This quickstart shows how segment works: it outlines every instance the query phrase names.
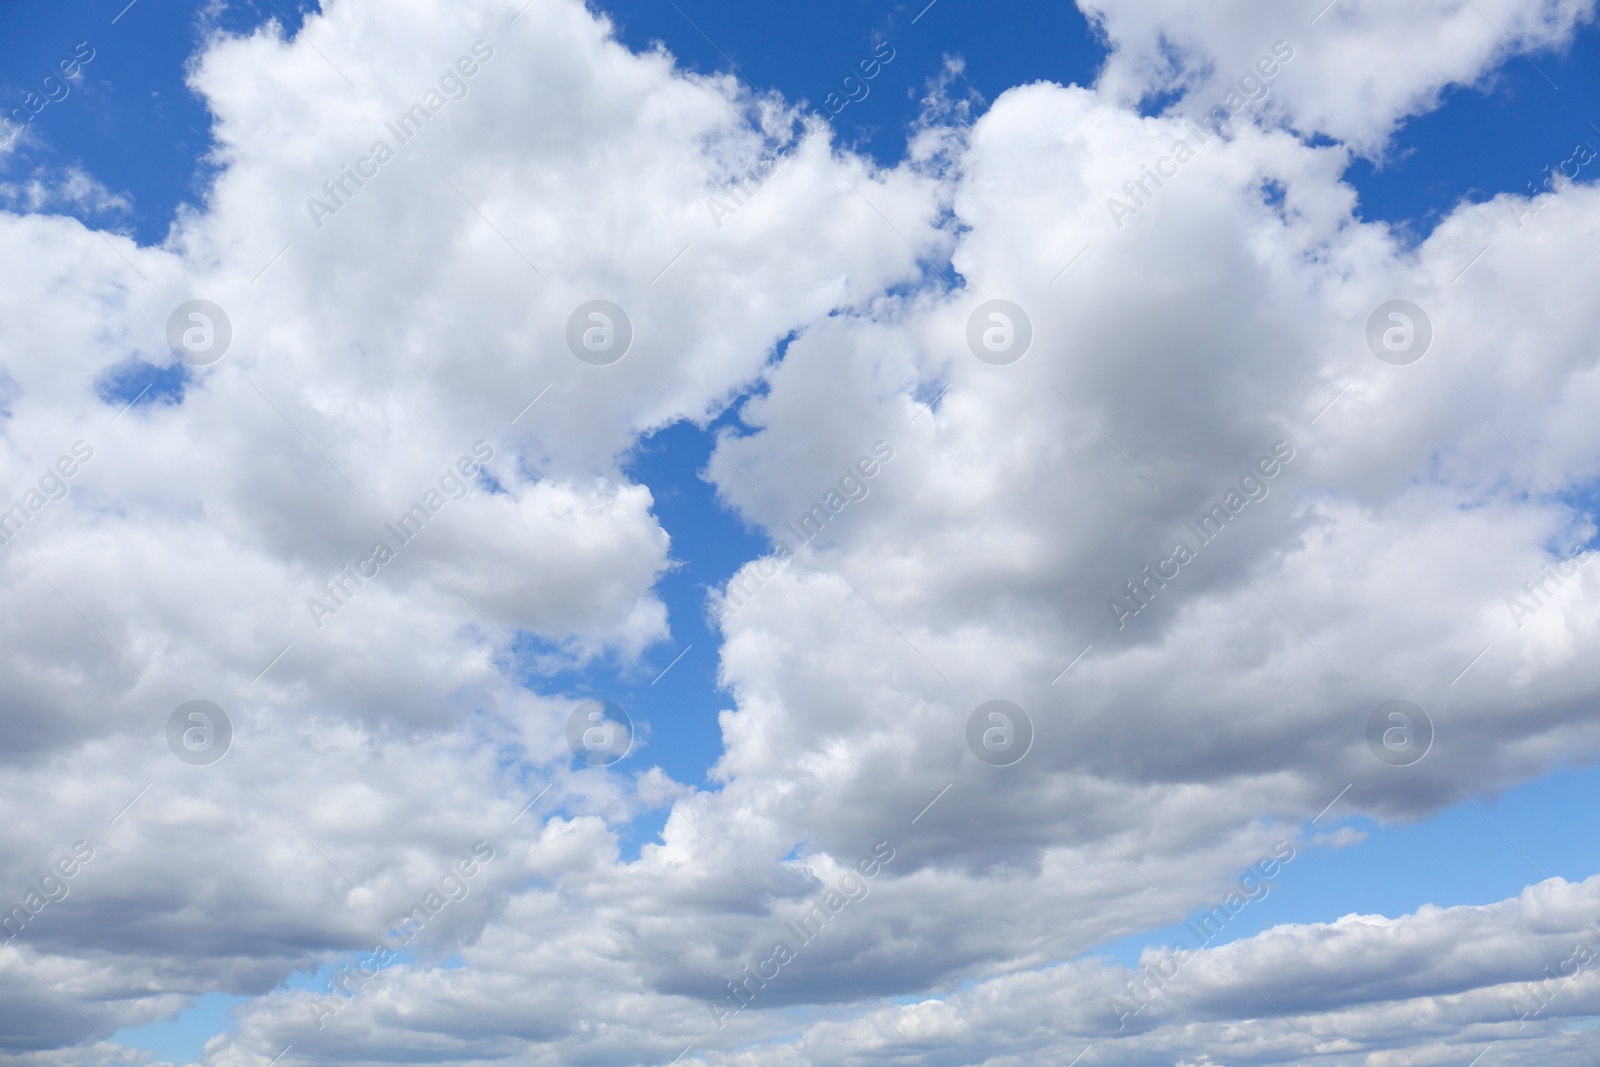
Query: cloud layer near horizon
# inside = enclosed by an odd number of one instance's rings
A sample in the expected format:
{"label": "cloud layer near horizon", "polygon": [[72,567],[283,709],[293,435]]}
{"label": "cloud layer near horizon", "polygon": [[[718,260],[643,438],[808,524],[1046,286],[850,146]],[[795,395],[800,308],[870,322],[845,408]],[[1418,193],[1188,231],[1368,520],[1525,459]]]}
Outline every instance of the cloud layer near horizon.
{"label": "cloud layer near horizon", "polygon": [[[117,1054],[103,1035],[168,1017],[209,991],[250,997],[203,1055],[207,1067],[285,1063],[664,1063],[688,1046],[720,1065],[932,1062],[1115,1064],[1450,1062],[1497,1040],[1512,1063],[1592,1062],[1590,1031],[1564,1031],[1600,994],[1586,970],[1521,1027],[1506,1006],[1587,938],[1598,883],[1544,882],[1503,903],[1272,929],[1201,953],[1124,1029],[1108,1005],[1135,975],[1085,952],[1219,901],[1243,871],[1325,809],[1415,820],[1597,750],[1594,570],[1523,591],[1595,531],[1583,504],[1600,472],[1594,292],[1600,192],[1568,186],[1531,217],[1513,197],[1458,208],[1417,248],[1360,219],[1342,170],[1451,85],[1476,83],[1508,54],[1564,41],[1592,4],[1488,5],[1348,3],[1280,33],[1261,6],[1101,5],[1088,9],[1136,68],[1190,95],[1154,117],[1126,106],[1152,87],[1111,60],[1096,87],[1017,87],[971,122],[934,87],[904,163],[887,170],[838,147],[785,101],[624,49],[581,3],[416,0],[382,9],[332,2],[297,35],[213,39],[191,76],[215,112],[219,179],[158,248],[58,216],[0,213],[5,476],[16,501],[80,440],[93,455],[0,552],[7,713],[0,727],[0,889],[19,898],[78,839],[96,855],[0,955],[0,1047],[23,1064],[98,1064]],[[625,672],[675,625],[655,587],[673,563],[672,539],[623,461],[642,435],[685,418],[702,425],[738,402],[706,473],[725,505],[794,556],[754,561],[706,606],[720,615],[723,749],[709,790],[670,780],[644,747],[609,772],[572,765],[564,730],[582,692],[564,671],[601,662]],[[495,855],[396,962],[328,1017],[300,975],[363,955],[480,840]],[[225,307],[234,333],[227,356],[131,409],[116,382],[176,366],[164,336],[172,308],[197,297]],[[484,471],[329,618],[306,606],[477,447]],[[1265,101],[1206,138],[1181,118],[1280,39],[1294,44]],[[227,760],[205,769],[174,761],[163,734],[170,709],[197,696],[226,706],[237,733]],[[1368,716],[1388,699],[1417,701],[1439,727],[1427,759],[1398,769],[1369,751]],[[964,740],[971,710],[997,697],[1028,709],[1033,749],[1012,768],[979,763]],[[592,367],[566,349],[568,317],[592,298],[624,306],[635,338],[621,362]],[[1373,309],[1400,298],[1426,310],[1432,348],[1408,367],[1379,361],[1365,340]],[[997,298],[1025,309],[1033,341],[1021,361],[995,367],[968,348],[973,310]],[[1396,32],[1396,19],[1443,35],[1428,63],[1377,64],[1370,84],[1342,74]],[[307,207],[381,139],[395,151],[331,216]],[[745,1010],[728,1014],[727,983],[770,964],[778,940],[793,952]],[[785,161],[723,218],[707,209],[772,151]],[[433,92],[440,106],[403,145],[386,126]],[[865,497],[833,507],[828,496],[870,455]],[[821,505],[824,533],[802,547],[788,526]],[[1233,516],[1210,543],[1188,526],[1217,505]],[[1127,598],[1184,541],[1195,557]],[[650,814],[666,823],[634,856],[624,843]],[[820,906],[827,928],[803,944],[789,931]]]}

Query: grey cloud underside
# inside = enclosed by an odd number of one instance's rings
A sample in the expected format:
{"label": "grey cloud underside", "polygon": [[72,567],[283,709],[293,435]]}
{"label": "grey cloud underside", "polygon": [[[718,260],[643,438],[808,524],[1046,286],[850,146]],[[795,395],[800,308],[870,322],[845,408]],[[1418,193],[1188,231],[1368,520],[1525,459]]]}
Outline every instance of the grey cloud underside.
{"label": "grey cloud underside", "polygon": [[[154,249],[56,217],[0,215],[6,248],[7,485],[26,485],[78,439],[96,450],[69,490],[0,551],[6,715],[0,718],[0,891],[19,901],[65,846],[88,839],[98,856],[0,952],[0,1042],[20,1063],[88,1065],[116,1056],[99,1035],[168,1017],[211,990],[251,997],[201,1059],[208,1067],[303,1062],[667,1063],[687,1045],[717,1065],[883,1063],[1037,1063],[1144,1064],[1467,1061],[1492,1040],[1506,1063],[1591,1063],[1591,1031],[1562,1028],[1596,1006],[1587,968],[1520,1029],[1506,1006],[1586,935],[1596,883],[1545,882],[1502,904],[1270,930],[1199,954],[1121,1031],[1108,1004],[1135,974],[1082,953],[1220,901],[1244,869],[1339,797],[1338,814],[1414,820],[1596,750],[1595,572],[1580,566],[1521,620],[1505,604],[1595,530],[1575,499],[1596,479],[1594,262],[1600,195],[1572,185],[1521,221],[1507,199],[1457,210],[1416,250],[1356,218],[1342,166],[1451,83],[1475,81],[1506,53],[1503,38],[1447,5],[1340,5],[1301,34],[1259,117],[1210,140],[1133,217],[1114,219],[1105,201],[1191,130],[1121,105],[1144,90],[1113,62],[1096,88],[1019,87],[970,125],[938,99],[900,167],[879,170],[814,132],[732,216],[714,218],[706,202],[796,131],[785,104],[620,48],[579,4],[486,2],[385,11],[333,3],[297,37],[213,40],[192,76],[215,110],[223,171],[207,200]],[[794,549],[781,568],[747,564],[748,601],[720,621],[723,750],[708,791],[670,781],[642,748],[609,772],[571,764],[561,667],[636,660],[673,625],[653,586],[672,564],[672,539],[617,462],[643,433],[686,417],[702,422],[754,390],[706,471],[728,508]],[[1181,5],[1094,8],[1134,62],[1202,99],[1270,42],[1273,16],[1242,2],[1202,16]],[[194,297],[225,307],[234,331],[227,357],[193,374],[182,403],[124,411],[94,398],[102,373],[133,355],[165,366],[167,315]],[[362,955],[479,839],[497,858],[416,939],[417,961],[384,969],[319,1029],[315,993],[284,981]],[[338,213],[312,220],[305,202],[479,40],[494,56]],[[492,479],[445,506],[330,618],[305,607],[481,440]],[[1419,703],[1440,726],[1428,758],[1404,769],[1374,760],[1365,732],[1373,708],[1398,697]],[[174,761],[162,731],[171,708],[201,696],[229,709],[234,748],[210,768]],[[1036,725],[1031,751],[1013,768],[981,764],[964,740],[969,713],[995,697],[1017,702]],[[599,298],[627,309],[634,341],[609,367],[575,361],[565,339],[572,309]],[[1394,367],[1367,348],[1368,316],[1397,297],[1425,308],[1435,335],[1423,360]],[[967,321],[987,299],[1012,300],[1032,321],[1028,354],[1002,367],[973,357]],[[1440,19],[1455,29],[1429,60],[1347,80],[1343,56]],[[809,545],[784,532],[881,441],[894,452]],[[1526,47],[1560,41],[1593,6],[1548,3],[1535,14],[1484,11]],[[1283,442],[1294,454],[1206,543],[1191,528]],[[726,986],[788,939],[795,957],[718,1029]],[[825,895],[880,841],[895,850],[862,898],[831,912]],[[1182,541],[1194,555],[1121,620],[1109,607]],[[665,813],[662,835],[623,860],[630,822]],[[1172,70],[1145,61],[1157,30],[1180,44]],[[818,905],[831,917],[804,945],[787,927]],[[519,634],[549,649],[530,665],[510,644]],[[1283,127],[1342,139],[1311,148]]]}

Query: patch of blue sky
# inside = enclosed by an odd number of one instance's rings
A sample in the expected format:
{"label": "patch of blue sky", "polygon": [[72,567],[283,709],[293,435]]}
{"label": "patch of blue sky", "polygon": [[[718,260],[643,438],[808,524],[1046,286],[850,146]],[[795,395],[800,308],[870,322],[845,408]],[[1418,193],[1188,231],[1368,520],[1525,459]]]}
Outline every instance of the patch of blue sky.
{"label": "patch of blue sky", "polygon": [[525,669],[522,679],[540,693],[555,690],[574,696],[613,701],[624,709],[635,726],[636,742],[628,756],[608,770],[596,768],[594,773],[630,773],[657,763],[676,780],[709,787],[707,773],[722,751],[718,712],[733,707],[732,698],[718,686],[720,635],[709,612],[708,595],[746,562],[767,553],[768,543],[718,500],[715,487],[701,476],[713,456],[711,438],[737,418],[730,410],[704,430],[681,421],[641,441],[627,463],[625,474],[652,491],[654,514],[670,537],[672,567],[654,589],[667,607],[671,638],[648,649],[639,663],[625,664],[610,655],[576,670],[557,670],[549,666],[552,647],[527,635],[520,635],[517,646],[525,659],[542,663],[548,679]]}
{"label": "patch of blue sky", "polygon": [[1586,145],[1595,155],[1584,165],[1569,164],[1566,178],[1590,183],[1600,171],[1600,24],[1581,27],[1570,47],[1559,52],[1516,55],[1474,87],[1449,90],[1440,107],[1407,121],[1382,163],[1355,160],[1345,177],[1359,192],[1358,214],[1365,220],[1388,222],[1414,242],[1425,238],[1445,215],[1462,202],[1481,203],[1505,192],[1526,196],[1541,191],[1551,172],[1574,158],[1576,147]]}
{"label": "patch of blue sky", "polygon": [[[59,185],[68,168],[78,168],[130,201],[130,209],[81,207],[77,211],[56,200],[44,208],[51,213],[81,215],[94,225],[131,232],[141,244],[160,244],[181,203],[198,204],[215,171],[207,158],[213,145],[210,113],[185,82],[185,66],[211,29],[244,34],[273,18],[293,34],[318,5],[307,0],[235,0],[223,5],[163,0],[96,0],[55,4],[7,4],[0,8],[0,111],[11,115],[19,106],[28,119],[12,153],[0,156],[0,181],[15,182],[41,176]],[[59,74],[61,60],[72,58],[81,42],[93,53],[66,88],[34,113],[28,106],[28,93],[47,100],[44,78]]]}
{"label": "patch of blue sky", "polygon": [[116,409],[161,404],[176,405],[182,403],[189,375],[186,365],[177,361],[164,368],[133,356],[123,362],[108,368],[96,383],[96,393],[101,402]]}
{"label": "patch of blue sky", "polygon": [[[1577,883],[1600,872],[1600,843],[1590,831],[1586,814],[1600,804],[1600,767],[1565,768],[1509,790],[1498,798],[1472,796],[1430,819],[1410,824],[1381,824],[1365,818],[1340,819],[1337,805],[1307,837],[1344,827],[1366,835],[1360,843],[1339,848],[1305,847],[1275,874],[1265,895],[1245,906],[1207,942],[1216,947],[1281,924],[1329,923],[1349,914],[1381,915],[1393,918],[1412,913],[1422,906],[1486,905],[1516,896],[1528,886],[1555,876]],[[1199,909],[1185,921],[1099,945],[1088,954],[1107,956],[1127,966],[1137,966],[1140,952],[1148,947],[1195,945],[1197,937],[1187,922],[1201,916]]]}
{"label": "patch of blue sky", "polygon": [[176,1064],[189,1064],[199,1060],[206,1041],[219,1034],[231,1032],[234,1022],[232,1010],[250,998],[214,992],[202,996],[173,1019],[122,1029],[111,1035],[111,1040],[126,1047],[152,1053],[161,1061]]}
{"label": "patch of blue sky", "polygon": [[[962,0],[916,0],[868,6],[849,0],[823,0],[805,5],[751,4],[735,0],[675,0],[670,5],[647,0],[603,0],[598,6],[614,19],[621,41],[639,51],[660,40],[687,68],[710,73],[733,73],[758,91],[777,89],[793,102],[804,101],[829,117],[841,141],[891,166],[904,156],[906,127],[917,115],[931,84],[943,75],[947,57],[959,57],[965,69],[948,94],[963,99],[970,91],[989,103],[1008,88],[1040,80],[1091,84],[1108,52],[1074,4],[991,0],[979,6]],[[871,76],[874,47],[885,41],[895,54]]]}

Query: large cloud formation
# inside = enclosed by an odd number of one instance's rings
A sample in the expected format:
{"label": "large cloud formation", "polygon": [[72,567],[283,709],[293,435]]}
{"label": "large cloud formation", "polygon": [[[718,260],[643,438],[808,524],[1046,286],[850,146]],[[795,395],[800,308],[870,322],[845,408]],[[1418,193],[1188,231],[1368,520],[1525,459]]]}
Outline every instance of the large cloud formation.
{"label": "large cloud formation", "polygon": [[[970,124],[934,90],[903,164],[874,167],[782,100],[627,50],[578,2],[331,3],[290,41],[274,30],[211,40],[191,75],[216,115],[218,181],[156,248],[55,216],[1,213],[5,481],[22,510],[0,553],[8,714],[0,722],[0,889],[38,903],[0,952],[0,1045],[21,1064],[87,1064],[144,1056],[109,1039],[218,991],[248,998],[203,1063],[662,1063],[685,1053],[717,1064],[970,1063],[1455,1062],[1493,1040],[1511,1063],[1592,1063],[1594,1039],[1562,1022],[1593,1010],[1594,883],[1542,882],[1503,904],[1282,928],[1192,952],[1169,980],[1082,954],[1223,899],[1252,863],[1326,842],[1307,827],[1330,803],[1385,819],[1419,818],[1596,750],[1592,522],[1580,503],[1598,475],[1594,187],[1458,208],[1418,247],[1358,218],[1343,167],[1452,85],[1475,83],[1511,54],[1565,41],[1593,5],[1339,4],[1284,17],[1275,5],[1085,5],[1115,49],[1097,86],[1014,88]],[[562,672],[598,661],[631,664],[674,625],[654,588],[673,560],[649,492],[621,469],[640,435],[684,419],[703,425],[739,403],[706,472],[725,504],[774,543],[707,602],[721,632],[722,750],[708,791],[672,781],[641,752],[611,770],[573,766],[564,732],[580,694]],[[167,748],[168,714],[192,698],[225,706],[235,735],[224,762],[186,767]],[[1026,709],[1032,748],[1010,767],[981,762],[966,738],[973,708],[998,697]],[[172,309],[196,299],[225,309],[232,341],[216,363],[180,365],[167,341]],[[1395,698],[1431,714],[1437,736],[1421,762],[1375,759],[1368,719]],[[594,299],[625,308],[633,339],[624,359],[599,366],[568,349],[572,313]],[[1442,41],[1414,63],[1377,60],[1405,33]],[[650,811],[666,824],[632,859],[623,843]],[[1003,323],[1026,353],[984,351],[983,331]],[[49,873],[78,841],[92,856],[69,879]],[[1132,102],[1175,89],[1170,109],[1142,116]]]}

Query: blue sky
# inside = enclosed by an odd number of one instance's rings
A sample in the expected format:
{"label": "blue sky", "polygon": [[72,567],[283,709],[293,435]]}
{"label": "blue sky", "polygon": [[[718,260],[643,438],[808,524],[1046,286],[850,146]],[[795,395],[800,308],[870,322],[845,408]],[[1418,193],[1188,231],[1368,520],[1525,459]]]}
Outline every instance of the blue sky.
{"label": "blue sky", "polygon": [[[1042,80],[1088,85],[1110,53],[1073,5],[1012,0],[980,6],[949,0],[932,5],[829,2],[786,9],[720,0],[625,0],[603,6],[628,46],[643,50],[659,40],[689,69],[711,73],[735,72],[759,90],[774,89],[819,108],[881,40],[892,44],[895,56],[833,120],[841,141],[890,166],[904,154],[906,128],[948,56],[962,59],[965,71],[950,95],[991,101],[1007,88]],[[133,201],[132,215],[94,220],[135,233],[143,244],[162,240],[179,204],[198,204],[208,177],[209,115],[184,83],[185,64],[202,39],[204,4],[140,0],[112,25],[121,3],[9,7],[0,18],[0,68],[11,107],[82,40],[96,49],[80,88],[36,117],[37,143],[6,166],[12,180],[38,167],[80,166]],[[1463,199],[1479,201],[1544,180],[1544,168],[1566,161],[1580,141],[1600,149],[1600,31],[1591,26],[1565,51],[1514,59],[1497,70],[1483,88],[1449,90],[1444,106],[1408,122],[1383,166],[1357,159],[1346,177],[1360,191],[1362,217],[1382,220],[1425,236],[1441,214]],[[241,33],[273,16],[294,30],[311,3],[249,0],[224,6],[214,25]],[[996,26],[1028,28],[995,32]]]}
{"label": "blue sky", "polygon": [[[735,72],[755,87],[818,104],[884,41],[895,55],[834,121],[841,141],[889,167],[903,158],[906,127],[949,56],[965,63],[950,95],[991,103],[1008,88],[1041,80],[1089,85],[1109,55],[1105,42],[1070,3],[936,1],[931,5],[824,2],[783,7],[716,0],[617,0],[604,6],[626,45],[643,50],[658,40],[693,71]],[[142,245],[160,244],[181,205],[200,205],[209,178],[209,116],[184,83],[185,65],[202,41],[202,3],[139,0],[126,10],[121,2],[8,6],[0,16],[0,104],[12,107],[81,40],[95,49],[79,83],[30,122],[28,143],[0,161],[0,185],[81,168],[132,207],[90,212],[93,225],[132,233]],[[1352,911],[1401,915],[1425,904],[1490,903],[1550,874],[1577,881],[1600,871],[1600,852],[1582,815],[1600,802],[1600,771],[1564,768],[1498,797],[1477,797],[1421,824],[1387,826],[1334,813],[1319,829],[1346,826],[1365,833],[1366,841],[1340,850],[1308,849],[1284,872],[1277,887],[1227,932],[1228,941],[1274,924],[1328,921]],[[676,780],[710,789],[707,772],[723,750],[716,715],[733,704],[718,682],[718,638],[704,614],[706,592],[768,549],[767,539],[722,502],[703,474],[713,454],[706,435],[741,426],[737,401],[710,427],[677,424],[642,440],[623,460],[623,472],[652,491],[655,515],[671,537],[673,567],[655,589],[668,608],[672,639],[649,648],[641,663],[624,668],[611,657],[556,679],[564,691],[616,700],[646,729],[635,758],[659,764]],[[1600,150],[1600,31],[1589,25],[1568,51],[1512,58],[1477,87],[1449,90],[1441,107],[1406,122],[1381,165],[1357,159],[1345,176],[1359,194],[1361,218],[1386,222],[1418,241],[1461,201],[1480,202],[1503,192],[1522,193],[1582,143]],[[212,992],[178,1021],[124,1030],[117,1039],[180,1063],[198,1056],[201,1042],[228,1026],[228,1011],[244,999]],[[154,380],[149,399],[181,400],[183,373],[136,367],[104,384],[106,402],[130,399]],[[275,15],[296,28],[305,3],[230,3],[215,26],[237,33]],[[1178,931],[1170,926],[1093,949],[1129,964],[1144,946],[1164,943]],[[666,812],[641,817],[623,837],[627,858],[658,833]],[[1600,161],[1580,177],[1592,182]]]}
{"label": "blue sky", "polygon": [[[186,66],[203,38],[202,15],[208,4],[140,1],[124,11],[125,4],[69,3],[54,5],[9,5],[4,13],[0,49],[7,109],[15,107],[81,42],[89,42],[95,57],[83,68],[83,80],[65,99],[49,104],[30,124],[38,135],[27,151],[8,160],[7,175],[14,180],[41,166],[52,172],[77,165],[133,201],[133,212],[126,219],[109,213],[95,222],[135,233],[142,244],[162,241],[179,205],[199,203],[210,171],[205,159],[211,147],[210,115],[184,82]],[[248,30],[270,15],[298,26],[297,12],[310,6],[287,0],[282,4],[229,4],[215,21],[219,29],[237,32]]]}

